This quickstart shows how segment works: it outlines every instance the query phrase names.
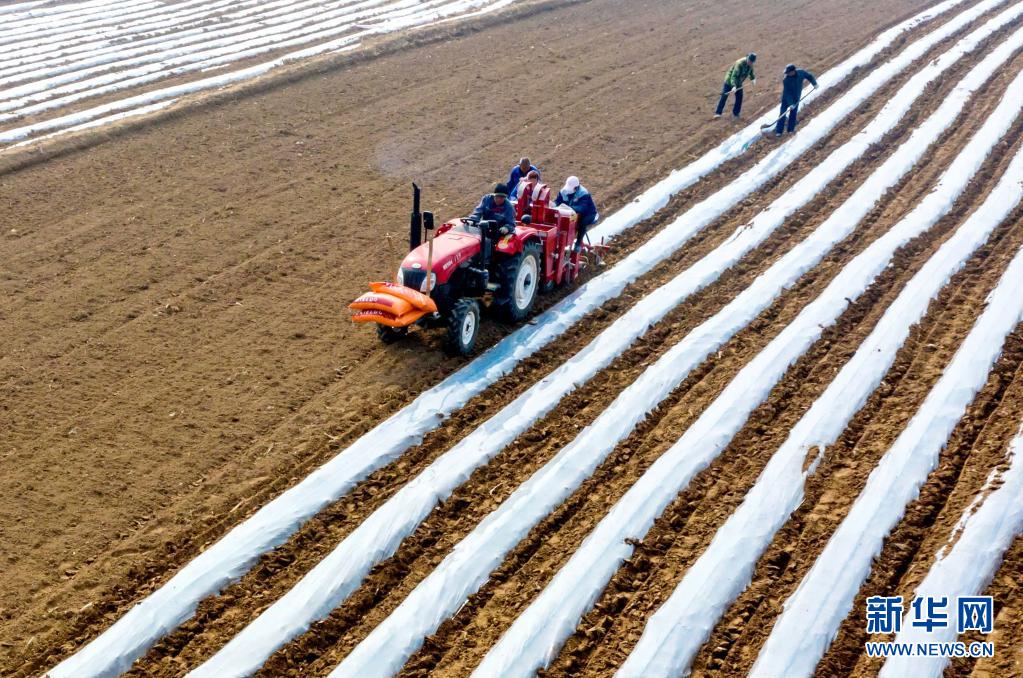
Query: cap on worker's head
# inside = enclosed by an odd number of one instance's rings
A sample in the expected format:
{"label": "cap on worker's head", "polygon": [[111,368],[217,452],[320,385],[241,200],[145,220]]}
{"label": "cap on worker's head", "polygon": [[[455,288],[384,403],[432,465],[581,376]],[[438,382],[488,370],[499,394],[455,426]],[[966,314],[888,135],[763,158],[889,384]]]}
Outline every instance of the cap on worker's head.
{"label": "cap on worker's head", "polygon": [[506,184],[502,183],[498,183],[494,185],[493,193],[495,196],[499,196],[508,197],[508,189]]}
{"label": "cap on worker's head", "polygon": [[568,194],[572,193],[579,188],[580,184],[578,177],[574,176],[568,177],[562,190]]}
{"label": "cap on worker's head", "polygon": [[792,73],[796,71],[796,66],[793,64],[788,64],[785,68],[785,73],[787,74]]}
{"label": "cap on worker's head", "polygon": [[748,62],[752,63],[756,62],[757,58],[757,57],[756,53],[751,52],[747,57]]}

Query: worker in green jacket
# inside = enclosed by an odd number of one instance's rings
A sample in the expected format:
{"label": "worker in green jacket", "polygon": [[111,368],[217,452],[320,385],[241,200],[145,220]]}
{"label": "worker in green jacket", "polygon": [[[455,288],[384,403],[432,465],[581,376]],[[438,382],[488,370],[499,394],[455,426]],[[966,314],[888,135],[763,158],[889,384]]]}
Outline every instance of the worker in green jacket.
{"label": "worker in green jacket", "polygon": [[727,72],[719,101],[716,110],[715,117],[720,117],[723,112],[730,92],[735,91],[732,113],[735,118],[740,117],[743,99],[743,89],[745,80],[749,78],[753,84],[756,80],[753,65],[758,57],[754,52],[750,54],[736,61]]}

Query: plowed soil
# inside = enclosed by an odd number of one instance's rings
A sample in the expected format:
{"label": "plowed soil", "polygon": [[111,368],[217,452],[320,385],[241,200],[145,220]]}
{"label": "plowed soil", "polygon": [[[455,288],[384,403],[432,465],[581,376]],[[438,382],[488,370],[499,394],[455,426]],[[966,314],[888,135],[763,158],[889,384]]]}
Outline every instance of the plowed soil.
{"label": "plowed soil", "polygon": [[[560,404],[556,411],[533,427],[514,447],[501,454],[452,497],[402,549],[401,554],[363,585],[363,592],[373,592],[370,601],[357,594],[338,614],[338,618],[361,618],[373,607],[372,619],[390,610],[444,552],[550,457],[607,406],[616,395],[668,347],[726,303],[767,266],[820,222],[808,216],[791,220],[786,231],[717,284],[692,299],[599,377]],[[199,615],[154,649],[150,657],[189,663],[203,659],[250,620],[253,614],[273,602],[405,481],[477,425],[482,414],[495,411],[554,366],[615,315],[624,304],[613,304],[594,322],[554,344],[550,350],[519,368],[515,380],[507,380],[471,403],[447,425],[397,462],[371,477],[352,497],[323,513],[238,584],[204,605]],[[756,202],[736,210],[678,256],[630,288],[624,302],[637,297],[661,284],[732,234],[736,225],[745,223],[767,202],[788,187],[782,182],[759,195]],[[303,656],[315,655],[344,635],[352,642],[360,637],[345,626],[332,634],[316,633],[314,649],[297,644],[293,653]],[[807,170],[860,127],[852,125],[800,163],[799,171]],[[835,205],[856,187],[860,168],[851,169],[843,187],[828,204],[815,204],[813,212]],[[876,113],[876,106],[865,106],[856,119],[866,121]],[[737,367],[753,353],[746,351],[735,357]],[[912,118],[891,137],[898,138],[912,124]],[[377,598],[387,595],[393,603],[378,605]],[[877,161],[883,154],[880,148],[866,163]],[[148,673],[151,667],[144,663],[139,669]],[[627,488],[628,478],[622,478],[620,487]],[[421,564],[408,569],[408,564],[414,560]],[[271,673],[284,669],[274,664]],[[770,326],[780,328],[779,320]]]}
{"label": "plowed soil", "polygon": [[[761,78],[747,101],[747,116],[776,104],[776,70],[791,60],[820,74],[889,25],[930,4],[923,0],[752,3],[736,0],[523,2],[504,13],[370,46],[366,54],[326,59],[236,92],[219,93],[144,122],[0,159],[0,391],[0,450],[6,469],[0,480],[0,674],[35,675],[86,642],[234,525],[466,361],[443,357],[436,334],[419,333],[390,348],[348,321],[343,306],[372,280],[389,278],[404,252],[410,182],[423,184],[427,204],[444,219],[462,214],[525,152],[552,183],[578,173],[608,215],[647,186],[721,141],[737,123],[709,118],[724,67],[751,48],[758,52]],[[337,664],[479,521],[592,420],[650,364],[821,223],[984,55],[981,49],[937,81],[896,130],[740,264],[682,305],[591,382],[583,386],[461,487],[330,617],[273,656],[266,675],[321,675]],[[406,674],[466,675],[613,504],[725,386],[853,257],[913,207],[992,109],[1023,62],[1019,57],[976,98],[968,115],[826,260],[685,380],[581,488],[512,552],[490,582],[412,658]],[[853,352],[904,284],[993,185],[1016,146],[1007,143],[994,154],[951,216],[899,253],[893,266],[792,369],[731,445],[668,509],[548,671],[560,675],[608,675],[621,662],[649,618],[737,504],[793,424]],[[314,519],[136,664],[137,675],[179,675],[207,658],[292,585],[409,478],[603,329],[641,297],[714,248],[868,122],[914,70],[910,68],[756,196],[736,206],[679,253],[476,399],[395,463],[377,472]],[[753,662],[771,621],[866,479],[980,312],[979,304],[1023,241],[1019,218],[1009,221],[954,280],[903,349],[889,378],[825,459],[801,507],[760,562],[754,585],[734,604],[697,660],[696,672],[740,675]],[[864,592],[901,591],[913,583],[998,459],[1020,419],[1020,339],[1014,336],[990,381],[953,439],[940,467],[891,540]],[[772,147],[766,141],[673,200],[667,210],[618,239],[609,266],[690,204],[731,180]],[[1020,548],[1017,542],[995,580],[1002,645],[1020,642]],[[826,675],[871,674],[856,626],[848,626],[821,665]],[[1023,675],[1008,650],[995,663],[955,664],[957,674]],[[512,329],[488,319],[484,348]],[[844,84],[806,111],[807,116],[843,92]]]}

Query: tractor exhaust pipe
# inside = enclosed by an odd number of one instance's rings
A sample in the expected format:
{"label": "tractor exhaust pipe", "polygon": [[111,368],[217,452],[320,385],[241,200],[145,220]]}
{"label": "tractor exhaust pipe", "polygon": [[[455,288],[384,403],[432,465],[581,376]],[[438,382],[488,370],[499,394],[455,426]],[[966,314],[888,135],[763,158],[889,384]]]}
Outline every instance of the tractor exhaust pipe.
{"label": "tractor exhaust pipe", "polygon": [[423,216],[420,210],[421,202],[421,189],[417,184],[413,183],[413,206],[411,215],[410,234],[409,243],[411,251],[415,249],[421,245],[422,241]]}
{"label": "tractor exhaust pipe", "polygon": [[423,224],[427,232],[428,240],[429,244],[426,271],[427,280],[426,281],[426,294],[428,295],[432,292],[433,282],[433,274],[432,270],[433,260],[434,232],[434,214],[431,212],[426,212],[422,214]]}

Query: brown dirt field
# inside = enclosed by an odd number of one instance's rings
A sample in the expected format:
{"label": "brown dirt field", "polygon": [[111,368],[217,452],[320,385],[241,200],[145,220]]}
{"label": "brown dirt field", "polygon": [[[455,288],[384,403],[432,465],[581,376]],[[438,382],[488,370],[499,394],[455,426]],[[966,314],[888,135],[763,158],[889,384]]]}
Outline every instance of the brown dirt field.
{"label": "brown dirt field", "polygon": [[[306,642],[299,643],[291,650],[285,652],[277,664],[270,664],[269,670],[276,673],[290,669],[293,661],[298,658],[316,655],[331,647],[343,635],[342,645],[334,650],[332,661],[343,655],[362,632],[357,632],[353,640],[351,627],[365,612],[365,606],[379,603],[384,596],[390,599],[384,605],[384,612],[375,612],[371,617],[379,620],[444,553],[463,530],[467,513],[476,515],[472,523],[496,505],[495,495],[504,497],[510,474],[516,483],[519,479],[519,465],[526,464],[526,471],[534,468],[548,456],[551,441],[569,439],[557,433],[546,422],[523,437],[526,442],[537,443],[526,446],[527,453],[523,454],[523,444],[517,444],[512,456],[494,462],[490,473],[473,479],[464,495],[460,492],[425,525],[421,535],[417,534],[404,545],[398,557],[372,577],[364,587],[368,597],[350,600],[329,622],[319,626]],[[465,608],[467,617],[475,617],[472,629],[456,634],[472,646],[485,647],[487,638],[497,632],[491,628],[500,619],[509,619],[511,612],[482,614],[472,608],[473,602]],[[515,591],[538,586],[542,580],[524,574],[517,582],[501,586],[513,596]],[[588,491],[602,493],[607,485],[617,484],[619,478],[616,474],[613,480],[609,477],[597,477]],[[581,396],[582,412],[577,415],[576,423],[583,426],[588,420],[589,397]],[[572,540],[552,537],[548,529],[538,527],[539,541],[555,539],[561,545]],[[656,332],[651,338],[651,344],[661,344],[668,332]],[[430,664],[412,662],[410,671],[423,671]],[[550,563],[541,562],[537,569],[550,573]],[[620,367],[610,369],[612,380],[617,381]],[[495,574],[495,582],[504,582],[504,571]],[[323,669],[329,665],[330,660],[318,663],[314,668]],[[440,643],[436,638],[431,640],[429,652]],[[371,627],[374,621],[358,623],[361,628]],[[413,582],[407,582],[410,568],[416,570],[412,575]],[[559,527],[559,517],[555,516],[549,521]],[[611,395],[596,398],[606,404]],[[614,393],[620,388],[612,385],[607,391]],[[484,495],[483,490],[492,487],[492,494]],[[517,553],[509,560],[513,562],[522,556]],[[418,567],[412,563],[413,557],[423,565]],[[443,541],[440,548],[432,548],[437,541]],[[524,545],[525,557],[532,556]],[[392,590],[396,582],[400,582],[398,590]],[[556,546],[551,546],[556,553],[562,551]],[[551,418],[556,422],[560,417],[553,414]],[[587,495],[587,490],[581,490],[578,495]],[[534,462],[534,454],[543,457]],[[614,470],[617,475],[622,470],[616,466]],[[565,411],[576,411],[569,405]],[[534,549],[537,540],[530,540]],[[442,630],[441,635],[451,635]]]}
{"label": "brown dirt field", "polygon": [[[196,617],[151,652],[152,660],[164,659],[171,672],[179,660],[189,665],[206,657],[257,613],[275,600],[408,478],[450,447],[451,442],[474,428],[481,413],[496,410],[557,363],[557,358],[543,357],[528,361],[517,372],[513,387],[505,379],[499,394],[493,389],[473,401],[441,429],[394,464],[375,474],[345,501],[318,516],[242,581],[204,604]],[[793,242],[811,229],[793,218],[790,232],[768,244],[733,276],[729,273],[727,285],[717,284],[695,298],[645,339],[641,346],[627,354],[599,378],[565,400],[559,407],[524,436],[526,442],[503,454],[472,478],[429,522],[427,536],[414,536],[415,543],[432,546],[438,540],[448,546],[472,526],[578,431],[578,426],[589,421],[660,352],[725,303]],[[708,232],[708,237],[687,247],[686,251],[629,289],[626,301],[652,289],[730,235],[736,224],[746,223],[763,203],[788,186],[776,186],[759,198],[756,206],[745,206]],[[394,583],[404,578],[409,585],[415,581],[403,570],[375,576],[362,590],[388,592],[395,602],[406,585],[394,589]],[[548,353],[551,357],[567,354],[593,334],[593,325],[578,335],[558,341]],[[812,155],[819,161],[832,147],[844,141],[844,132]],[[395,564],[408,563],[419,549],[406,544]],[[328,646],[333,635],[316,634],[317,647]],[[353,600],[345,607],[364,611],[367,603]],[[866,107],[859,115],[865,120],[877,112],[873,107]],[[852,191],[856,183],[851,178],[841,195]],[[801,171],[815,165],[813,157],[806,159]],[[139,670],[148,674],[153,668],[143,663]],[[619,303],[605,310],[617,315]],[[607,324],[602,316],[594,325]]]}
{"label": "brown dirt field", "polygon": [[[157,117],[0,159],[0,292],[0,448],[7,470],[0,483],[0,559],[7,573],[0,586],[0,673],[35,674],[91,638],[208,544],[465,361],[442,357],[436,335],[419,335],[390,348],[347,320],[343,304],[363,291],[368,280],[390,277],[402,253],[410,181],[423,183],[427,202],[445,218],[461,214],[525,151],[554,181],[579,173],[608,214],[672,168],[683,165],[733,130],[730,121],[707,122],[723,66],[754,45],[761,57],[761,87],[747,102],[748,115],[776,101],[771,66],[794,60],[820,73],[888,25],[928,4],[923,0],[883,0],[864,8],[833,0],[759,7],[736,0],[641,1],[530,2],[494,17],[370,46],[365,55],[330,58]],[[998,99],[994,92],[979,96],[972,115],[871,216],[869,224],[684,383],[563,506],[519,545],[488,585],[413,658],[407,673],[465,674],[612,504],[734,375],[851,257],[916,201]],[[724,304],[826,216],[888,152],[882,144],[842,177],[827,198],[799,213],[754,254],[674,312],[592,383],[580,389],[456,492],[333,616],[276,654],[266,673],[319,673],[332,667],[481,519],[674,342]],[[418,446],[323,513],[159,645],[136,668],[141,675],[179,675],[211,653],[290,586],[413,474],[624,312],[631,303],[716,245],[862,126],[898,88],[900,78],[758,196],[739,205],[677,255],[472,402]],[[623,600],[608,593],[578,633],[550,673],[606,675],[688,559],[695,558],[785,433],[953,224],[952,219],[899,254],[899,264],[790,373],[724,456],[687,489],[655,529],[653,543],[680,554],[667,571],[644,548],[611,585],[631,592]],[[881,420],[891,432],[976,315],[968,302],[994,281],[1023,232],[1005,227],[1002,251],[979,254],[950,291],[950,306],[931,314],[894,368],[914,375],[872,401],[859,427]],[[666,211],[620,239],[610,263],[642,242],[685,206],[731,179],[770,148],[765,144],[679,196]],[[885,142],[895,145],[977,59],[972,57],[951,72]],[[700,657],[707,670],[744,666],[756,642],[722,628],[729,655]],[[939,513],[950,486],[940,485],[926,510]],[[831,468],[824,466],[812,496],[827,495]],[[532,97],[536,81],[572,95]],[[488,321],[484,346],[510,330]],[[1015,553],[992,586],[1013,579]],[[992,408],[1006,392],[1000,387],[977,402]],[[506,83],[508,95],[489,94],[495,81]],[[736,604],[767,607],[744,595]],[[918,534],[914,553],[928,554]]]}

